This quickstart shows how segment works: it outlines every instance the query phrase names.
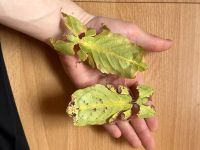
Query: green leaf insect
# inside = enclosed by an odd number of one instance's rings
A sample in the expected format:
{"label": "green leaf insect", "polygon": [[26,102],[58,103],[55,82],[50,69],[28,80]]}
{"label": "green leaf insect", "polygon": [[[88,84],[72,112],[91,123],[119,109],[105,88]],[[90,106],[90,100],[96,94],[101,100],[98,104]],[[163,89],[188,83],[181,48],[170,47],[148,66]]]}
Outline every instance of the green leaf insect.
{"label": "green leaf insect", "polygon": [[[50,41],[53,46],[55,50],[66,55],[74,55],[78,56],[81,61],[86,61],[90,66],[99,70],[103,73],[110,74],[115,74],[123,77],[130,78],[135,78],[136,72],[141,71],[139,72],[147,70],[147,66],[143,59],[143,49],[130,41],[130,40],[121,34],[113,33],[105,26],[102,27],[102,31],[98,34],[97,34],[95,29],[89,28],[82,24],[79,20],[72,16],[63,13],[63,17],[65,25],[69,32],[63,36],[65,40],[61,40],[51,39]],[[79,49],[75,52],[75,46]]]}
{"label": "green leaf insect", "polygon": [[72,99],[67,108],[67,112],[69,116],[73,117],[73,121],[75,126],[96,125],[101,125],[107,123],[111,123],[118,119],[129,119],[132,114],[132,108],[136,103],[139,107],[138,117],[142,118],[146,118],[151,117],[155,114],[155,111],[153,107],[147,105],[148,98],[153,94],[153,90],[149,87],[147,86],[141,85],[137,87],[139,94],[138,100],[134,100],[130,94],[129,93],[129,89],[124,86],[121,85],[116,88],[121,90],[116,90],[115,88],[110,85],[104,86],[106,85],[97,84],[92,86],[77,90],[72,95]]}

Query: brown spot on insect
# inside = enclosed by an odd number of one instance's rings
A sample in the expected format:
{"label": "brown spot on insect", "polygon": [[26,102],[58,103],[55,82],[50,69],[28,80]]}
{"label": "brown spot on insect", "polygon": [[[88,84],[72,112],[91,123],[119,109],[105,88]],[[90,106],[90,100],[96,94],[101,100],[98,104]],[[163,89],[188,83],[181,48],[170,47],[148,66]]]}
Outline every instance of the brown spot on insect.
{"label": "brown spot on insect", "polygon": [[96,111],[98,109],[94,108],[93,107],[93,111]]}
{"label": "brown spot on insect", "polygon": [[103,103],[103,101],[100,97],[99,101],[102,103]]}
{"label": "brown spot on insect", "polygon": [[80,49],[80,48],[79,44],[75,44],[73,48],[75,52],[79,51]]}
{"label": "brown spot on insect", "polygon": [[121,94],[122,90],[121,87],[118,86],[117,89],[117,93]]}
{"label": "brown spot on insect", "polygon": [[81,39],[84,37],[85,37],[85,33],[83,33],[85,32],[81,33],[78,35],[80,40]]}
{"label": "brown spot on insect", "polygon": [[76,117],[76,114],[74,113],[72,113],[72,117]]}
{"label": "brown spot on insect", "polygon": [[124,120],[125,116],[125,114],[121,111],[120,111],[117,117],[118,120]]}
{"label": "brown spot on insect", "polygon": [[136,90],[129,90],[129,94],[131,95],[132,99],[133,103],[134,102],[138,99],[139,95],[139,91],[135,89]]}
{"label": "brown spot on insect", "polygon": [[70,102],[70,106],[75,105],[75,103],[76,102],[72,101]]}

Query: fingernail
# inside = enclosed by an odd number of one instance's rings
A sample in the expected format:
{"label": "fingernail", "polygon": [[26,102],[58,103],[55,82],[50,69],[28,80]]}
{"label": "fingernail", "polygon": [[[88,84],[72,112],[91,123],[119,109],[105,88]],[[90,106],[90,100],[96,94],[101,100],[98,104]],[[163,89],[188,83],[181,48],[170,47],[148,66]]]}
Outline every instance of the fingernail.
{"label": "fingernail", "polygon": [[141,147],[142,143],[140,142],[136,143],[135,142],[131,143],[131,145],[132,147],[137,149],[137,148]]}
{"label": "fingernail", "polygon": [[121,132],[113,132],[112,134],[114,138],[120,138],[121,136]]}

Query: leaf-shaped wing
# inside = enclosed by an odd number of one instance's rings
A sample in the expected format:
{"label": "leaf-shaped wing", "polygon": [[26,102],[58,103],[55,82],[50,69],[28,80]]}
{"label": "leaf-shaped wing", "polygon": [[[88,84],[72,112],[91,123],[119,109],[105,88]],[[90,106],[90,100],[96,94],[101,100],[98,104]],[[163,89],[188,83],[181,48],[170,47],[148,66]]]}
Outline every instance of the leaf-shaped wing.
{"label": "leaf-shaped wing", "polygon": [[139,118],[149,118],[154,116],[155,114],[155,110],[150,106],[140,105],[140,110],[138,114],[137,114]]}
{"label": "leaf-shaped wing", "polygon": [[139,92],[139,97],[142,98],[146,98],[152,96],[154,91],[151,87],[144,85],[139,85],[137,88]]}
{"label": "leaf-shaped wing", "polygon": [[65,25],[70,31],[71,32],[76,36],[77,36],[82,33],[86,32],[87,29],[85,25],[82,25],[84,24],[79,21],[79,20],[72,16],[62,13],[63,17],[64,17],[64,21]]}
{"label": "leaf-shaped wing", "polygon": [[141,85],[137,87],[139,94],[139,96],[136,102],[139,105],[140,109],[138,114],[137,114],[139,118],[149,118],[154,116],[155,115],[155,111],[154,107],[150,106],[147,105],[147,104],[149,97],[153,95],[154,90],[150,87],[143,85]]}
{"label": "leaf-shaped wing", "polygon": [[79,41],[79,37],[75,36],[71,34],[67,34],[65,35],[67,40],[75,44],[77,44]]}
{"label": "leaf-shaped wing", "polygon": [[136,72],[139,71],[144,71],[147,67],[147,66],[143,61],[142,59],[143,55],[143,49],[130,41],[130,40],[123,36],[122,35],[110,32],[108,29],[104,29],[101,33],[93,37],[89,36],[86,36],[81,39],[79,43],[80,49],[89,55],[94,62],[96,66],[101,72],[109,74],[116,74],[125,77],[129,78],[133,78],[134,77]]}
{"label": "leaf-shaped wing", "polygon": [[103,85],[97,84],[96,85],[82,89],[78,90],[72,94],[72,100],[69,104],[67,109],[67,113],[74,118],[74,125],[79,126],[90,125],[94,125],[94,124],[98,125],[107,123],[112,116],[115,115],[115,119],[117,117],[116,114],[120,112],[123,112],[127,110],[131,109],[132,105],[131,103],[132,99],[130,95],[128,94],[120,94],[115,91],[112,89],[110,89]]}
{"label": "leaf-shaped wing", "polygon": [[100,34],[96,34],[96,29],[88,28],[79,21],[79,20],[72,16],[63,13],[64,21],[66,26],[70,31],[65,37],[68,43],[63,43],[66,41],[59,41],[58,44],[54,42],[54,48],[59,51],[65,54],[74,55],[74,51],[70,51],[72,46],[76,45],[80,47],[80,51],[76,53],[81,61],[87,61],[89,65],[101,71],[102,73],[119,75],[128,78],[134,78],[137,71],[143,71],[147,69],[147,65],[143,60],[143,49],[130,41],[130,40],[121,34],[113,33],[106,27],[104,26],[102,31]]}
{"label": "leaf-shaped wing", "polygon": [[66,55],[71,55],[71,56],[75,54],[73,47],[74,49],[74,43],[70,42],[66,42],[61,40],[50,39],[50,41],[53,46],[55,50]]}

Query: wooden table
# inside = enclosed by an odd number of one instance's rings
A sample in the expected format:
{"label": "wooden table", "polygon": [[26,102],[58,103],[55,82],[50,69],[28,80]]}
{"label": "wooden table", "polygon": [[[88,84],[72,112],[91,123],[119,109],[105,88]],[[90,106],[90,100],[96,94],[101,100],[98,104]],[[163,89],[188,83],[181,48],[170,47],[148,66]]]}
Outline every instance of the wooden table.
{"label": "wooden table", "polygon": [[[148,53],[146,59],[149,64],[149,71],[144,75],[145,83],[155,87],[156,91],[154,99],[157,110],[157,115],[159,122],[159,128],[155,134],[155,138],[157,143],[157,150],[200,150],[200,144],[200,67],[200,0],[194,0],[192,1],[186,0],[170,2],[166,0],[161,3],[155,3],[150,0],[143,1],[147,3],[142,3],[138,0],[133,1],[129,0],[123,2],[123,0],[97,1],[87,0],[90,2],[76,2],[81,6],[93,14],[111,17],[135,22],[145,30],[161,36],[173,39],[175,43],[171,50],[161,53]],[[68,118],[65,112],[68,100],[74,88],[62,69],[56,53],[47,46],[29,37],[0,25],[1,42],[10,80],[16,103],[21,119],[31,150],[130,150],[132,149],[123,138],[118,140],[112,138],[100,127],[73,127],[71,118]]]}

